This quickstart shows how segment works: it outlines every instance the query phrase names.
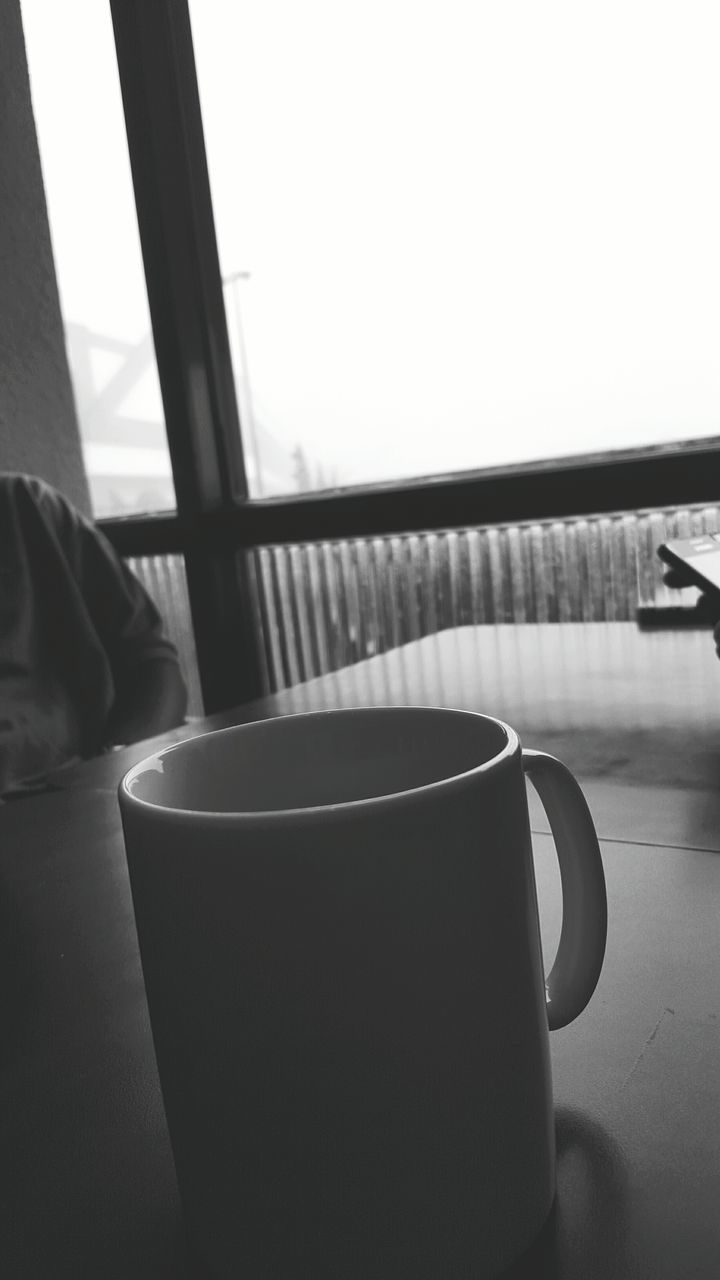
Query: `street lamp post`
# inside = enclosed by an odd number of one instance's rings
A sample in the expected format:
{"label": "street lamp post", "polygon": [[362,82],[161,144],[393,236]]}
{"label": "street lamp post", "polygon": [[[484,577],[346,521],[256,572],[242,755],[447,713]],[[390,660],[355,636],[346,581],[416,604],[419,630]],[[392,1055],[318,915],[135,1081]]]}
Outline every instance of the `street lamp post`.
{"label": "street lamp post", "polygon": [[245,343],[239,292],[240,282],[250,280],[250,271],[236,271],[223,277],[223,283],[231,286],[237,343],[236,387],[239,404],[240,428],[247,433],[247,439],[254,462],[254,475],[256,496],[263,496],[262,472],[250,386],[247,353]]}

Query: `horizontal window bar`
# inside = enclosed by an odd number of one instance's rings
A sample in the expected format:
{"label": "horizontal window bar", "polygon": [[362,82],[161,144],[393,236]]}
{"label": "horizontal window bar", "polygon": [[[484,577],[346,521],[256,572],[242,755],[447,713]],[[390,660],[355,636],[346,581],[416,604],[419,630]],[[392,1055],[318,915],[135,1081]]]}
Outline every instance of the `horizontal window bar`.
{"label": "horizontal window bar", "polygon": [[210,518],[225,540],[236,536],[238,545],[248,546],[448,528],[461,525],[505,523],[607,513],[612,511],[684,505],[716,500],[720,491],[720,450],[690,443],[682,449],[658,450],[553,461],[398,484],[364,487],[331,494],[248,502],[232,511],[212,514]]}
{"label": "horizontal window bar", "polygon": [[198,540],[215,545],[242,547],[429,530],[476,524],[511,523],[716,501],[720,490],[720,450],[705,441],[667,448],[607,454],[447,476],[406,483],[348,489],[338,492],[245,502],[200,514],[193,526],[172,515],[101,521],[101,527],[122,554],[160,554],[183,550]]}
{"label": "horizontal window bar", "polygon": [[167,555],[183,552],[187,544],[187,536],[183,531],[179,518],[175,513],[171,515],[136,515],[101,519],[96,522],[98,527],[107,537],[118,553],[126,557],[141,556]]}

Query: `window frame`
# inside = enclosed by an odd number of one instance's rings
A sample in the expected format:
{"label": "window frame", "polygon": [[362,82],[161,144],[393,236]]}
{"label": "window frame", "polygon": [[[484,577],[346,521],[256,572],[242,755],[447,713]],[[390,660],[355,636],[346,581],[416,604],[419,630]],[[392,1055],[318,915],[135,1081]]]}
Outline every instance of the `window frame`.
{"label": "window frame", "polygon": [[100,526],[123,555],[184,553],[202,687],[208,712],[259,696],[262,686],[259,640],[243,600],[248,598],[241,549],[264,544],[366,536],[467,525],[555,519],[608,512],[717,501],[720,484],[720,438],[576,457],[270,499],[249,497],[224,304],[187,0],[110,0],[149,303],[178,513],[102,520]]}

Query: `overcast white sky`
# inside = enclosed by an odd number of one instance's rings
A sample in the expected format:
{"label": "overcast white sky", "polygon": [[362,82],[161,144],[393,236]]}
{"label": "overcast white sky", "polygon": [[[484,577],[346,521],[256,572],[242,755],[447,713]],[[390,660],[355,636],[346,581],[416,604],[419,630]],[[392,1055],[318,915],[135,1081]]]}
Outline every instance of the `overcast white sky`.
{"label": "overcast white sky", "polygon": [[[251,387],[259,419],[276,438],[339,470],[342,481],[379,479],[720,433],[720,172],[717,161],[720,114],[720,8],[715,0],[543,0],[365,0],[362,5],[336,0],[193,0],[191,7],[222,270],[252,273],[241,289]],[[65,317],[100,332],[138,342],[148,326],[109,16],[98,0],[22,0],[33,88]],[[125,411],[160,413],[156,384],[148,375]]]}

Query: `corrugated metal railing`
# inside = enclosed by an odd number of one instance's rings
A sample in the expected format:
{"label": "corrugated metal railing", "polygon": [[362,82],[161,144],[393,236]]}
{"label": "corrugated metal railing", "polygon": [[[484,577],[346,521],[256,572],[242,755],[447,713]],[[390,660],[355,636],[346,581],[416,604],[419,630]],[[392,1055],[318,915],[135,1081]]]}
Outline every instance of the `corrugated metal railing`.
{"label": "corrugated metal railing", "polygon": [[[634,620],[638,606],[690,605],[697,593],[672,591],[664,587],[656,547],[667,538],[720,531],[720,506],[699,506],[543,523],[470,528],[369,539],[260,547],[246,553],[252,590],[250,603],[263,645],[265,691],[276,691],[448,627],[472,624]],[[188,687],[190,714],[202,714],[202,700],[182,555],[135,558],[127,561],[156,602],[178,651]]]}
{"label": "corrugated metal railing", "polygon": [[691,604],[697,593],[664,588],[656,547],[667,538],[720,530],[720,506],[691,508],[619,513],[566,521],[458,529],[380,538],[262,547],[245,553],[254,594],[251,603],[264,647],[266,691],[276,691],[448,627],[472,624],[634,620],[638,606]]}
{"label": "corrugated metal railing", "polygon": [[140,580],[160,611],[169,637],[177,647],[181,666],[188,690],[188,715],[203,715],[203,703],[199,678],[194,636],[191,619],[184,559],[182,555],[167,555],[146,557],[128,558],[127,563],[131,570]]}

